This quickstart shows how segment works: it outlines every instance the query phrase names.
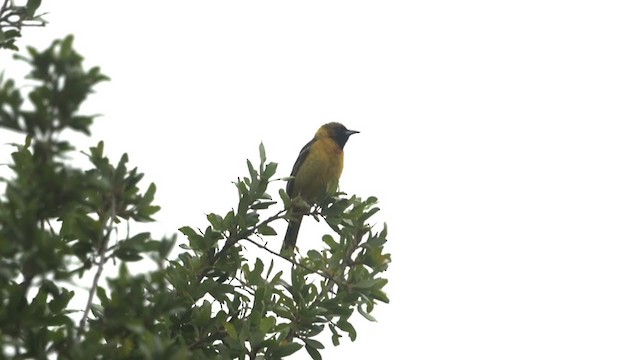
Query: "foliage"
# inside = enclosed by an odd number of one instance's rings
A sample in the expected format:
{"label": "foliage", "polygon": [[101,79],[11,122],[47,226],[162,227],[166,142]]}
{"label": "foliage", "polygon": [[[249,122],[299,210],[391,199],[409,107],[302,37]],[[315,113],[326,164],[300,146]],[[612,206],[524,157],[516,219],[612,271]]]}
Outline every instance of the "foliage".
{"label": "foliage", "polygon": [[21,36],[22,27],[33,26],[45,26],[46,22],[43,18],[41,14],[36,15],[37,10],[41,4],[41,0],[27,0],[25,5],[16,5],[13,0],[0,0],[3,3],[0,6],[0,49],[4,48],[14,50],[19,50],[15,43],[16,39]]}
{"label": "foliage", "polygon": [[[81,104],[97,84],[108,79],[95,67],[84,71],[81,57],[72,47],[73,37],[67,37],[41,52],[28,47],[28,56],[19,57],[33,66],[29,77],[35,84],[28,93],[29,107],[14,81],[0,79],[0,128],[26,135],[25,144],[15,144],[10,167],[12,175],[4,180],[5,193],[0,202],[0,354],[17,358],[85,358],[184,359],[283,358],[304,348],[313,359],[320,359],[324,344],[317,339],[326,328],[336,346],[344,335],[355,341],[356,331],[350,321],[355,311],[371,321],[375,304],[389,301],[383,289],[387,281],[382,275],[391,259],[382,249],[386,239],[386,227],[376,232],[368,222],[378,210],[374,196],[366,199],[338,194],[311,210],[310,216],[325,220],[335,234],[322,237],[325,247],[288,259],[270,250],[264,241],[277,235],[272,224],[287,218],[291,201],[282,190],[278,202],[267,191],[275,181],[276,163],[268,162],[262,144],[258,167],[247,161],[248,175],[235,183],[238,194],[237,208],[224,214],[208,214],[208,225],[203,231],[186,226],[179,230],[189,240],[173,260],[168,260],[176,238],[153,239],[149,232],[130,234],[132,223],[150,221],[159,208],[153,202],[156,187],[152,184],[143,193],[139,187],[143,175],[129,166],[126,153],[114,164],[105,155],[102,141],[85,153],[90,165],[88,169],[75,168],[68,160],[77,151],[62,136],[73,130],[88,135],[95,116],[79,114]],[[126,264],[148,258],[156,264],[145,273],[132,275]],[[119,272],[101,285],[102,271],[107,261],[119,262]],[[84,301],[83,309],[71,309],[70,302],[78,298]],[[87,292],[72,284],[88,284],[82,276],[91,275]],[[258,259],[248,258],[258,252]]]}

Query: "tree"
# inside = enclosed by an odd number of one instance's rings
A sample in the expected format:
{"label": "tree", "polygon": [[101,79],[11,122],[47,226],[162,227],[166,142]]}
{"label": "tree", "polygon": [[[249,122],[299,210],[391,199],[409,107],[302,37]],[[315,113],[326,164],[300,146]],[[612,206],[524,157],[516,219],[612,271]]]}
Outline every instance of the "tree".
{"label": "tree", "polygon": [[[0,79],[0,129],[25,135],[25,143],[14,145],[10,167],[12,175],[2,179],[6,188],[0,201],[0,342],[3,355],[18,358],[57,358],[224,359],[280,359],[304,348],[313,359],[320,359],[324,345],[317,337],[327,328],[336,346],[344,335],[355,341],[357,332],[350,322],[355,311],[371,321],[375,304],[389,302],[384,290],[387,280],[381,276],[391,259],[385,252],[386,226],[377,232],[368,221],[378,210],[374,196],[364,199],[339,193],[309,210],[309,215],[327,222],[334,233],[322,236],[325,247],[286,259],[266,247],[264,239],[278,235],[271,225],[288,218],[288,210],[296,201],[280,190],[278,202],[269,193],[278,164],[267,161],[264,147],[260,145],[258,166],[247,160],[248,175],[237,180],[238,206],[225,214],[207,214],[208,226],[201,230],[186,226],[179,230],[188,239],[175,258],[172,251],[177,236],[155,240],[149,232],[131,234],[128,230],[134,222],[150,222],[159,208],[153,203],[156,187],[152,183],[144,192],[138,187],[144,175],[128,165],[127,153],[114,164],[105,155],[102,141],[84,153],[91,165],[86,169],[75,167],[67,158],[79,152],[63,137],[72,130],[88,135],[95,116],[80,114],[80,106],[97,84],[108,79],[96,66],[85,71],[82,58],[74,49],[71,35],[40,52],[28,47],[28,56],[18,57],[32,66],[29,78],[35,83],[28,92],[29,107],[16,81]],[[132,275],[126,264],[146,258],[156,264],[143,274]],[[119,273],[100,286],[106,261],[118,261]],[[84,275],[91,274],[89,288],[83,295],[66,284],[80,282]],[[76,311],[68,306],[74,297],[86,299],[84,308]],[[255,261],[247,259],[250,252],[261,254]]]}

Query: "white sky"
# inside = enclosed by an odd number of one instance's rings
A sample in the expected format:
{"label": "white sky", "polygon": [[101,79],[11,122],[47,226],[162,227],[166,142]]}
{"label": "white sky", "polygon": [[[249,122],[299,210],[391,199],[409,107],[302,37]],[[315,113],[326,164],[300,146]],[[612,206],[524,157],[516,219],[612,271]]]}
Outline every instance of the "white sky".
{"label": "white sky", "polygon": [[[257,159],[259,142],[264,142],[270,160],[280,163],[279,176],[287,176],[299,150],[321,124],[335,120],[362,132],[347,143],[341,189],[348,193],[379,196],[382,210],[374,220],[389,225],[392,260],[387,291],[392,302],[376,310],[377,323],[357,322],[358,340],[323,352],[325,359],[423,358],[428,359],[631,359],[640,358],[640,168],[640,4],[633,1],[331,1],[223,2],[91,1],[43,1],[49,26],[26,30],[19,45],[47,46],[53,39],[74,32],[76,49],[86,57],[86,66],[99,65],[113,80],[99,86],[86,111],[103,113],[87,146],[103,139],[115,162],[123,151],[159,187],[157,201],[163,207],[155,233],[173,233],[182,225],[205,226],[204,213],[226,211],[236,203],[232,179],[245,174],[245,158]],[[301,231],[311,238],[329,229],[306,220]],[[0,63],[5,64],[10,54],[0,51]],[[6,159],[9,149],[4,145],[0,156]],[[293,359],[307,359],[304,350]]]}

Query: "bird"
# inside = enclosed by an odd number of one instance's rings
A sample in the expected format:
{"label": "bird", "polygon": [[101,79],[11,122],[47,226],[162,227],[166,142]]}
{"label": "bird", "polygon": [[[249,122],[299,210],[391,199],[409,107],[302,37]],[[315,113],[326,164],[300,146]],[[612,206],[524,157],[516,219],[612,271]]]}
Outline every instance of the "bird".
{"label": "bird", "polygon": [[[360,132],[347,129],[343,124],[336,122],[331,122],[321,126],[310,141],[302,148],[294,165],[286,187],[286,192],[290,199],[302,198],[307,204],[312,205],[318,203],[337,189],[338,182],[343,169],[344,147],[350,136]],[[295,204],[292,208],[289,223],[282,246],[281,255],[291,254],[295,247],[303,215],[303,211],[296,209]]]}

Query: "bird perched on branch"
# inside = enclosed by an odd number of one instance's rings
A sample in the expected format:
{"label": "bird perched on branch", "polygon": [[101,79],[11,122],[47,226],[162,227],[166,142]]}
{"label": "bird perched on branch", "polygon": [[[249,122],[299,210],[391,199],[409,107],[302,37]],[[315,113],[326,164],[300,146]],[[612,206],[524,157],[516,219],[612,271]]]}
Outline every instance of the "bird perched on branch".
{"label": "bird perched on branch", "polygon": [[[325,198],[330,191],[335,191],[343,169],[343,149],[350,136],[360,132],[348,129],[343,125],[336,122],[331,122],[320,127],[312,140],[303,147],[295,163],[291,173],[292,178],[287,183],[286,192],[290,198],[294,199],[298,196],[310,205],[317,203]],[[297,209],[293,205],[292,213],[284,240],[281,252],[283,255],[292,253],[295,247],[304,211]]]}

